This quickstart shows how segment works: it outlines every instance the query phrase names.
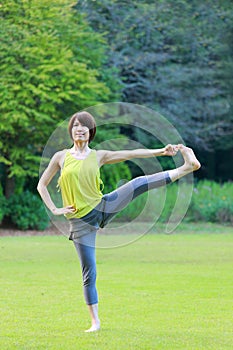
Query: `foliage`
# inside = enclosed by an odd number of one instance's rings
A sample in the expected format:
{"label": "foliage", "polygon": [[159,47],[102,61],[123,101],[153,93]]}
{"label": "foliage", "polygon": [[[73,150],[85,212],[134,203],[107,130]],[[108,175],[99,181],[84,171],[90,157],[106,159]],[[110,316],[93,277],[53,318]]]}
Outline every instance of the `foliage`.
{"label": "foliage", "polygon": [[39,197],[27,191],[20,194],[19,195],[15,194],[10,197],[7,202],[7,210],[6,214],[10,217],[11,222],[15,224],[19,229],[24,230],[31,229],[42,230],[46,229],[49,225],[49,219],[44,207]]}
{"label": "foliage", "polygon": [[216,198],[213,202],[207,199],[198,204],[194,202],[192,209],[193,220],[196,221],[202,221],[213,222],[224,223],[228,222],[233,223],[233,208],[232,201],[227,200],[220,198]]}
{"label": "foliage", "polygon": [[[0,163],[5,165],[4,174],[0,179],[4,187],[5,195],[9,178],[17,178],[15,193],[21,193],[31,179],[38,177],[38,166],[43,147],[57,124],[75,111],[97,103],[121,99],[125,101],[149,106],[159,111],[170,119],[188,143],[200,150],[217,148],[229,150],[232,146],[232,74],[233,70],[232,55],[233,50],[232,39],[232,3],[227,0],[213,2],[197,0],[190,2],[184,0],[174,1],[169,0],[151,1],[99,0],[93,1],[79,0],[76,5],[67,0],[30,0],[21,1],[5,0],[0,9],[1,24],[0,33],[1,48],[0,53]],[[120,164],[116,166],[107,166],[102,169],[102,176],[106,184],[105,190],[111,190],[122,178],[129,179],[129,164]],[[152,139],[136,128],[107,127],[108,139],[113,139],[122,132],[134,140],[144,139],[146,148],[158,147]],[[100,144],[106,138],[106,129],[97,135],[96,143]],[[130,169],[135,176],[137,172],[131,165]],[[225,208],[225,202],[218,205]],[[231,172],[225,170],[228,177]],[[169,160],[164,158],[161,163]]]}
{"label": "foliage", "polygon": [[123,184],[126,181],[131,179],[131,175],[130,171],[128,167],[125,163],[117,163],[119,164],[115,164],[105,165],[105,166],[101,168],[101,177],[103,181],[104,185],[103,193],[108,193],[114,190],[119,186]]}
{"label": "foliage", "polygon": [[198,183],[194,190],[193,197],[190,209],[187,217],[194,221],[205,221],[223,223],[233,223],[233,205],[232,201],[233,195],[233,183],[225,183],[221,185],[217,183],[205,180]]}
{"label": "foliage", "polygon": [[79,0],[77,6],[78,11],[82,11],[87,14],[87,18],[93,29],[105,35],[111,48],[108,53],[108,66],[116,67],[119,71],[122,82],[122,97],[124,101],[146,105],[162,112],[176,127],[188,143],[201,149],[210,150],[214,148],[227,149],[233,147],[232,92],[232,74],[233,70],[232,55],[232,28],[233,7],[232,3],[226,0],[217,2],[197,0],[190,2],[183,0],[178,1],[164,0],[153,2],[149,0],[139,1],[135,0],[130,2],[123,0],[117,1],[101,0],[91,1]]}
{"label": "foliage", "polygon": [[115,91],[114,80],[107,72],[104,76],[99,73],[105,57],[105,42],[101,35],[94,32],[85,21],[82,15],[73,10],[72,5],[69,0],[16,1],[6,0],[0,9],[1,24],[0,35],[1,46],[0,55],[1,66],[0,71],[1,76],[0,93],[1,102],[0,111],[0,161],[7,166],[7,177],[38,177],[38,166],[42,149],[57,123],[74,112],[99,101],[107,101],[111,94],[108,85]]}
{"label": "foliage", "polygon": [[[123,149],[127,142],[126,138],[120,133],[120,126],[112,123],[108,123],[110,124],[101,125],[97,128],[97,133],[92,145],[95,149],[99,149],[118,150]],[[132,176],[128,165],[124,162],[116,164],[107,164],[103,166],[100,170],[102,180],[104,184],[104,193],[110,192],[116,189],[116,188],[121,182],[126,180],[130,180]],[[101,124],[101,117],[98,117],[98,121]]]}

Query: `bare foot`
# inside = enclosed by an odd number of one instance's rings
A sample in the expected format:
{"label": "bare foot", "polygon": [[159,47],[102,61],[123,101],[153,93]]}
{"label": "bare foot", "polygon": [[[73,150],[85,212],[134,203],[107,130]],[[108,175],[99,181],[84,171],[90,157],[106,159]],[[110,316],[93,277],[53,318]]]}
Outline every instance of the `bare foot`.
{"label": "bare foot", "polygon": [[99,330],[100,330],[100,322],[99,324],[93,325],[92,326],[90,329],[84,331],[87,333],[91,332],[95,332]]}
{"label": "bare foot", "polygon": [[181,144],[178,145],[178,146],[181,153],[184,159],[185,163],[184,162],[184,167],[185,167],[187,171],[194,171],[198,170],[201,166],[200,162],[197,159],[192,149],[185,146]]}

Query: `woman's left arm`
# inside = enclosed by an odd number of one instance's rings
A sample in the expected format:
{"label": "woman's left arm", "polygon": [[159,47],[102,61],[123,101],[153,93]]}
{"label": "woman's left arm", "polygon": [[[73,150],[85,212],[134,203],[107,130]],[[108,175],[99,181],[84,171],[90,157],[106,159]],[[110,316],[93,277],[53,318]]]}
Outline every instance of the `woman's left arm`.
{"label": "woman's left arm", "polygon": [[165,147],[160,149],[141,149],[129,150],[115,151],[111,151],[103,150],[97,151],[97,155],[100,167],[101,166],[105,164],[111,164],[116,163],[135,158],[145,158],[161,156],[175,156],[179,148],[177,145],[172,145],[170,144]]}

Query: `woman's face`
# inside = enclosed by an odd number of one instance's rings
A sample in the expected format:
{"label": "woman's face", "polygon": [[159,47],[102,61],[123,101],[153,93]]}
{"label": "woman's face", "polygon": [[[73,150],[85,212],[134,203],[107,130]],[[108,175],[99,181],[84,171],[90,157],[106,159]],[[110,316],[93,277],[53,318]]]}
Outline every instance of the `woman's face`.
{"label": "woman's face", "polygon": [[85,142],[89,141],[90,134],[89,131],[88,127],[81,124],[78,119],[76,119],[73,124],[72,129],[72,137],[74,141],[85,141]]}

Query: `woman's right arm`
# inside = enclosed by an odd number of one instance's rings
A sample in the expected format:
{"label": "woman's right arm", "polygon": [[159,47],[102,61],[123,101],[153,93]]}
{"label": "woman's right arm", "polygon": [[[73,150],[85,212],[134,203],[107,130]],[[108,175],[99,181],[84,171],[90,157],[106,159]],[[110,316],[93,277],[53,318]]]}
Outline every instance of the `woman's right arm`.
{"label": "woman's right arm", "polygon": [[45,170],[41,177],[37,186],[37,189],[43,201],[50,211],[55,215],[61,215],[65,214],[72,213],[76,210],[74,208],[72,205],[62,208],[57,208],[52,200],[47,188],[47,187],[52,179],[60,168],[59,163],[60,158],[61,156],[61,152],[56,152],[58,153],[55,153],[50,162],[48,166]]}

